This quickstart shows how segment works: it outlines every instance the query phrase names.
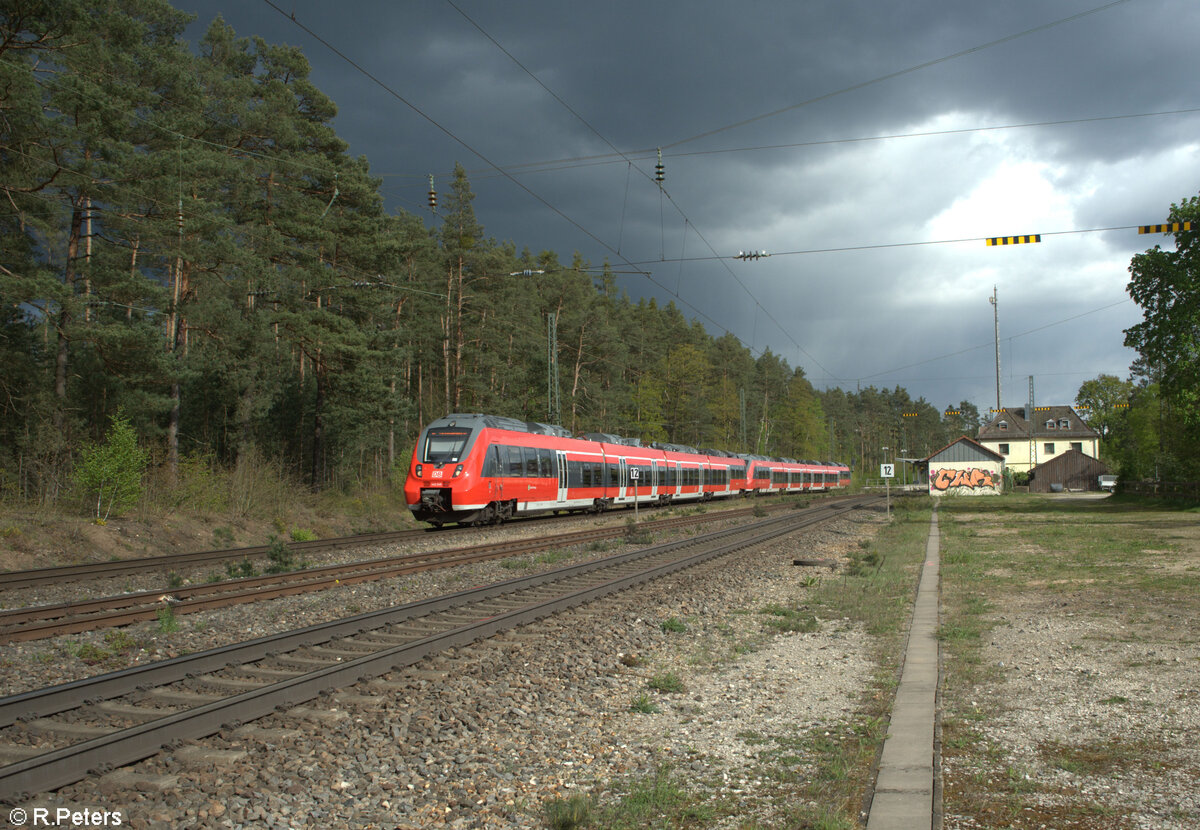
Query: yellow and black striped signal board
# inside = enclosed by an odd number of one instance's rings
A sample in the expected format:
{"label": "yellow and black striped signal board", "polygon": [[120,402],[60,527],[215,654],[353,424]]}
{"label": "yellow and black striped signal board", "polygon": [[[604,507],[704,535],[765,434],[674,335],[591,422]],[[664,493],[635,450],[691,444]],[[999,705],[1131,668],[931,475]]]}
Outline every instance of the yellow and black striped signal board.
{"label": "yellow and black striped signal board", "polygon": [[989,246],[1011,245],[1020,244],[1037,243],[1041,242],[1041,234],[1033,234],[1031,235],[1010,236],[987,238],[985,243]]}
{"label": "yellow and black striped signal board", "polygon": [[1181,231],[1189,231],[1193,229],[1193,222],[1189,221],[1140,226],[1137,233],[1144,234],[1171,233]]}

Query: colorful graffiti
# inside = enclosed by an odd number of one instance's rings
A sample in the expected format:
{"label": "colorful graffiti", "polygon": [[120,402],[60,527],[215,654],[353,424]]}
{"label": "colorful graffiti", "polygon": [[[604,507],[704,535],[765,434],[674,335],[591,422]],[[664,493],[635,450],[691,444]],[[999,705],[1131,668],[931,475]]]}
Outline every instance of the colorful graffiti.
{"label": "colorful graffiti", "polygon": [[941,492],[959,488],[974,490],[997,490],[996,474],[992,471],[976,468],[959,470],[951,469],[939,469],[931,476],[930,485],[932,491]]}

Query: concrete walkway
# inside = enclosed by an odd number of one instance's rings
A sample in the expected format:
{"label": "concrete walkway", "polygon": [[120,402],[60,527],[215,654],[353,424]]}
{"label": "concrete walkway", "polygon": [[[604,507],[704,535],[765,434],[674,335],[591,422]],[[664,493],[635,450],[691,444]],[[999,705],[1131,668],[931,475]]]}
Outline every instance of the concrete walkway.
{"label": "concrete walkway", "polygon": [[935,804],[934,738],[939,660],[938,622],[939,608],[939,533],[936,508],[932,516],[923,569],[918,589],[903,670],[893,706],[889,728],[882,755],[866,830],[924,830],[934,827],[934,816],[941,813]]}

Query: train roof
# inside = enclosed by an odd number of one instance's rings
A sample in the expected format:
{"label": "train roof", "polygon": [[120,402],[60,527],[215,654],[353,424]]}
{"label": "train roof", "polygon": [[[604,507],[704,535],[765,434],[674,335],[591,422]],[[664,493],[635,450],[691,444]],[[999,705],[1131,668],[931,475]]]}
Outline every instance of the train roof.
{"label": "train roof", "polygon": [[613,434],[593,432],[591,433],[584,433],[579,437],[596,442],[614,444],[626,446],[638,447],[642,446],[641,440],[637,438],[627,438]]}
{"label": "train roof", "polygon": [[570,431],[560,426],[535,422],[527,422],[508,417],[482,414],[451,413],[429,424],[430,427],[445,426],[464,426],[468,425],[534,434],[548,435],[567,438],[572,437]]}

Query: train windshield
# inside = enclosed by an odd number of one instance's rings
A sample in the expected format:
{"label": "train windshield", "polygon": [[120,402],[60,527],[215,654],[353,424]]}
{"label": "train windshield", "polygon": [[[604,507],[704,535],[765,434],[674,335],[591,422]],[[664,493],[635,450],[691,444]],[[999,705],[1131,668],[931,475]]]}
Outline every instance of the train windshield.
{"label": "train windshield", "polygon": [[441,428],[428,430],[425,441],[422,462],[435,464],[454,463],[460,461],[472,433],[470,428]]}

